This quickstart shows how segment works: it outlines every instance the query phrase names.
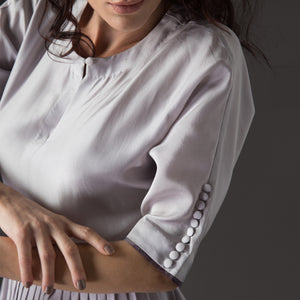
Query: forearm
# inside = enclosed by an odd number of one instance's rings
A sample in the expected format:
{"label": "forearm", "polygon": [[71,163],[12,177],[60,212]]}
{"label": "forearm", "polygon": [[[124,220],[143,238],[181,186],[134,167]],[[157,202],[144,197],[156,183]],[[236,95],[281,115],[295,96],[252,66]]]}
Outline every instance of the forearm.
{"label": "forearm", "polygon": [[[110,242],[114,247],[116,251],[112,256],[104,256],[91,246],[86,244],[78,244],[79,249],[87,275],[87,287],[81,292],[98,293],[114,293],[137,292],[152,292],[172,290],[177,285],[158,270],[130,245],[125,241]],[[18,280],[20,280],[16,247],[10,239],[1,237],[0,240],[0,251],[5,253],[0,257],[0,276]],[[64,259],[60,251],[56,247],[56,261],[55,266],[56,271],[54,288],[73,291],[79,291],[74,288],[71,277]],[[34,284],[41,285],[41,273],[39,259],[36,250],[33,251]]]}

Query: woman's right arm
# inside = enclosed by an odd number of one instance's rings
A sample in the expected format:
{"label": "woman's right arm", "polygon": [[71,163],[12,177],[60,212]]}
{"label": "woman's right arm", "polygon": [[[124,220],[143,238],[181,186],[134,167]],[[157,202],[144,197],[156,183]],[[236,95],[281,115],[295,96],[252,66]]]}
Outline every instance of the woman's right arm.
{"label": "woman's right arm", "polygon": [[59,249],[71,274],[73,284],[75,288],[82,289],[82,285],[86,280],[86,276],[79,251],[77,246],[71,238],[74,237],[84,241],[92,246],[104,255],[109,255],[109,245],[112,248],[111,244],[99,236],[96,232],[89,228],[75,223],[63,216],[54,213],[25,197],[17,191],[6,185],[0,182],[0,227],[7,236],[14,242],[18,258],[17,263],[14,258],[9,262],[11,269],[5,266],[7,274],[3,273],[2,276],[8,276],[8,278],[14,278],[16,273],[20,274],[20,278],[24,285],[28,287],[33,283],[32,259],[33,255],[33,249],[36,248],[39,258],[42,277],[42,287],[44,291],[54,286],[55,277],[55,248]]}
{"label": "woman's right arm", "polygon": [[[0,237],[0,276],[20,281],[28,288],[32,283],[42,286],[43,291],[50,294],[54,287],[65,290],[74,291],[84,288],[84,292],[95,293],[153,292],[173,290],[178,286],[155,267],[142,255],[126,241],[113,241],[109,243],[90,228],[76,224],[61,215],[57,215],[25,197],[11,188],[0,183],[0,227],[9,237]],[[111,245],[116,252],[112,256],[105,252],[105,245]],[[74,237],[84,240],[88,244],[75,244],[70,237]],[[88,277],[88,286],[84,287]]]}
{"label": "woman's right arm", "polygon": [[[78,248],[86,270],[88,279],[86,287],[83,292],[86,293],[113,293],[150,292],[170,291],[178,287],[172,280],[154,266],[138,251],[125,240],[111,242],[117,252],[113,256],[102,255],[94,248],[87,244],[78,244]],[[16,248],[11,239],[4,237],[0,237],[0,251],[2,255],[0,255],[0,276],[20,281],[19,269]],[[62,290],[77,291],[74,286],[64,258],[59,249],[55,246],[56,257],[55,262],[55,283],[54,288]],[[37,249],[33,246],[33,263],[34,285],[41,285],[42,272],[40,266]]]}

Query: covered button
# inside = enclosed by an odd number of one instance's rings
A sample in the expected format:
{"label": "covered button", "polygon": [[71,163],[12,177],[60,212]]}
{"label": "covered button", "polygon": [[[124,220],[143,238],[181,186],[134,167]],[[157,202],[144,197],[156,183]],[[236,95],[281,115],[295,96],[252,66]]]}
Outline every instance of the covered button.
{"label": "covered button", "polygon": [[200,210],[199,212],[198,210],[194,212],[193,217],[194,219],[199,220],[202,218],[202,214]]}
{"label": "covered button", "polygon": [[170,259],[175,260],[179,258],[180,255],[177,251],[173,250],[175,251],[171,251],[169,255]]}
{"label": "covered button", "polygon": [[164,263],[164,267],[169,268],[172,266],[173,262],[171,259],[167,258],[166,260],[165,258],[163,265]]}
{"label": "covered button", "polygon": [[184,235],[186,236],[183,236],[182,241],[181,239],[182,243],[184,243],[186,244],[190,242],[190,237],[188,235]]}
{"label": "covered button", "polygon": [[200,197],[201,200],[207,201],[209,197],[209,195],[205,192],[201,192],[199,197]]}
{"label": "covered button", "polygon": [[191,227],[196,228],[199,226],[199,221],[195,219],[192,219],[190,223]]}
{"label": "covered button", "polygon": [[195,231],[195,229],[191,227],[190,226],[187,230],[187,235],[191,237],[192,236],[194,235]]}
{"label": "covered button", "polygon": [[92,65],[94,62],[92,57],[89,57],[85,59],[86,66],[87,65]]}
{"label": "covered button", "polygon": [[202,190],[203,188],[203,191],[208,193],[212,191],[212,186],[210,184],[206,183],[205,185],[204,183]]}
{"label": "covered button", "polygon": [[203,210],[204,209],[206,205],[205,202],[200,200],[199,202],[198,200],[197,207],[199,210]]}
{"label": "covered button", "polygon": [[175,248],[178,252],[182,252],[185,248],[185,244],[181,242],[180,242],[176,244]]}

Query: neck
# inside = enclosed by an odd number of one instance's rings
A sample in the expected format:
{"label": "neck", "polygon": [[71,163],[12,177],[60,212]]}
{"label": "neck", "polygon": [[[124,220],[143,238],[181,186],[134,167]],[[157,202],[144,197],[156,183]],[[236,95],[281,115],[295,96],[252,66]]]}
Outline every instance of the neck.
{"label": "neck", "polygon": [[[164,5],[160,5],[146,23],[140,28],[129,32],[116,30],[110,26],[99,16],[96,13],[88,3],[85,9],[79,24],[82,33],[89,37],[95,46],[95,57],[108,57],[124,51],[133,46],[145,37],[155,26],[160,20],[169,8]],[[91,49],[88,45],[88,43],[82,42],[79,51],[77,51],[80,55],[85,57],[93,55]]]}

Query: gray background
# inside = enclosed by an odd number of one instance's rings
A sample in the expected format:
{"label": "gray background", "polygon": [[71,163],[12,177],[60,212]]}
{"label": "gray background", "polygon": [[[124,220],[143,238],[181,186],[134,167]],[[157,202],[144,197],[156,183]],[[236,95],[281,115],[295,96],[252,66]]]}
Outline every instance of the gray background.
{"label": "gray background", "polygon": [[258,43],[272,62],[272,70],[247,56],[256,109],[256,115],[245,145],[235,170],[231,186],[225,201],[211,229],[199,249],[196,261],[183,287],[183,291],[188,300],[278,300],[300,300],[299,282],[300,278],[300,262],[299,223],[300,201],[299,192],[300,180],[300,98],[299,94],[300,80],[300,42],[299,1],[264,0],[256,20],[254,31]]}
{"label": "gray background", "polygon": [[256,115],[234,173],[227,197],[210,231],[200,247],[194,264],[182,288],[188,300],[265,300],[300,299],[300,292],[298,287],[300,276],[300,261],[299,224],[300,198],[297,193],[300,185],[300,146],[299,137],[300,99],[298,91],[300,84],[300,63],[299,16],[300,6],[298,0],[264,0],[255,21],[253,30],[258,44],[264,51],[271,61],[273,70],[247,55],[248,63],[256,109]]}

